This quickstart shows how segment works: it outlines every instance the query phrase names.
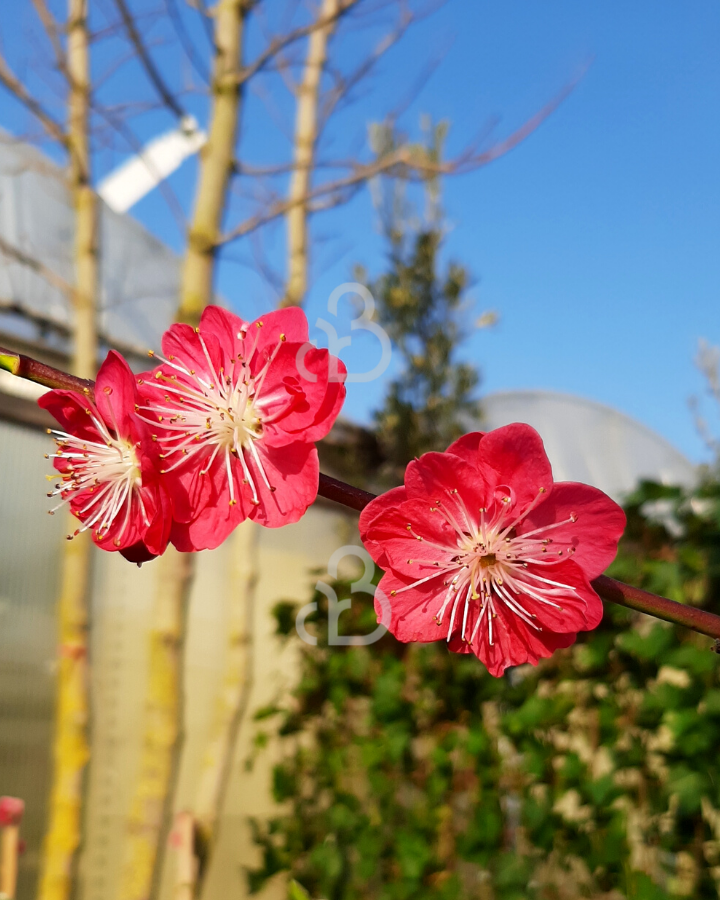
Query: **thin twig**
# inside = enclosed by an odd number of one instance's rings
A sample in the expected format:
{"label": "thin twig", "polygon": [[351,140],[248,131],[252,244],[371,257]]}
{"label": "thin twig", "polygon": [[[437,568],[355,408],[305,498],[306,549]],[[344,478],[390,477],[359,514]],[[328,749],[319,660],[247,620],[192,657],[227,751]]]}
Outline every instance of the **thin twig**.
{"label": "thin twig", "polygon": [[[720,616],[670,600],[602,575],[591,582],[593,589],[605,600],[688,628],[720,641]],[[0,368],[20,377],[51,387],[79,391],[91,396],[93,383],[73,376],[26,356],[0,348]],[[318,495],[354,510],[362,511],[377,495],[320,473]]]}
{"label": "thin twig", "polygon": [[0,54],[0,82],[42,125],[48,134],[64,147],[68,147],[68,136],[61,124],[57,121],[27,89],[9,68],[5,59]]}
{"label": "thin twig", "polygon": [[254,61],[242,69],[238,76],[238,83],[243,84],[264,68],[269,61],[290,44],[309,36],[315,31],[331,25],[343,16],[356,4],[358,0],[345,0],[336,11],[329,15],[319,18],[284,35],[273,39],[264,51],[258,55]]}
{"label": "thin twig", "polygon": [[119,12],[129,39],[136,50],[139,59],[148,77],[166,106],[180,120],[186,117],[186,112],[179,103],[174,93],[169,89],[145,46],[137,27],[133,16],[124,0],[113,0]]}
{"label": "thin twig", "polygon": [[448,162],[435,161],[407,146],[403,146],[370,163],[357,165],[352,173],[344,177],[319,185],[301,197],[279,200],[267,209],[250,217],[221,237],[219,243],[223,245],[246,235],[279,217],[298,206],[306,206],[312,201],[363,184],[376,176],[396,170],[407,180],[425,180],[429,177],[441,175],[460,174],[482,167],[504,156],[521,143],[543,123],[569,94],[578,82],[577,77],[561,91],[555,98],[504,140],[498,142],[485,151],[477,153],[469,150]]}

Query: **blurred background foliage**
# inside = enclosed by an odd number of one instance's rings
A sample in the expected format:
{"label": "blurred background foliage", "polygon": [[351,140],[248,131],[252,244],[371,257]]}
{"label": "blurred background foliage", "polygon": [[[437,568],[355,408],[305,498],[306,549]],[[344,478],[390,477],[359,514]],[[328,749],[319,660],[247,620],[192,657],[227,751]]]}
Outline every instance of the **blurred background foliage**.
{"label": "blurred background foliage", "polygon": [[[276,872],[290,872],[294,894],[338,900],[449,898],[520,900],[716,898],[720,893],[720,661],[707,638],[610,604],[600,627],[539,666],[521,666],[494,680],[474,657],[450,654],[444,644],[403,645],[388,634],[372,646],[328,646],[326,596],[316,590],[317,612],[306,620],[318,639],[317,646],[302,645],[302,678],[291,699],[259,713],[258,748],[272,729],[284,738],[284,759],[274,770],[274,795],[285,811],[267,824],[254,823],[255,840],[263,852],[263,865],[247,872],[251,890],[259,890]],[[418,452],[446,448],[472,407],[477,374],[456,365],[452,354],[462,332],[464,269],[452,264],[441,277],[437,271],[442,232],[436,216],[429,226],[391,228],[389,272],[374,283],[379,319],[390,330],[405,362],[377,415],[378,436],[388,456],[383,478],[397,483],[404,464]],[[646,482],[627,500],[628,527],[610,575],[685,603],[713,607],[720,593],[720,478],[709,468],[693,492]],[[340,617],[341,634],[369,634],[377,624],[371,600],[352,593],[353,607]],[[282,602],[276,607],[277,633],[296,640],[294,605]],[[351,597],[351,581],[333,583],[338,599]]]}
{"label": "blurred background foliage", "polygon": [[[705,637],[608,604],[602,625],[536,668],[520,666],[496,681],[475,658],[450,654],[444,644],[402,645],[389,635],[370,647],[328,647],[326,598],[315,593],[317,647],[303,646],[302,678],[290,704],[262,712],[285,739],[287,757],[275,769],[274,794],[288,812],[255,831],[265,864],[248,875],[254,889],[279,870],[288,870],[315,897],[338,898],[548,898],[634,898],[652,900],[680,897],[713,898],[720,894],[720,661]],[[716,598],[720,576],[720,481],[711,473],[693,494],[647,483],[627,502],[629,526],[611,575],[691,604],[708,605]],[[377,622],[371,604],[355,594],[353,607],[339,619],[345,633],[370,633]],[[278,632],[293,633],[295,617],[282,605],[278,606]],[[350,582],[335,583],[338,598],[350,597]]]}

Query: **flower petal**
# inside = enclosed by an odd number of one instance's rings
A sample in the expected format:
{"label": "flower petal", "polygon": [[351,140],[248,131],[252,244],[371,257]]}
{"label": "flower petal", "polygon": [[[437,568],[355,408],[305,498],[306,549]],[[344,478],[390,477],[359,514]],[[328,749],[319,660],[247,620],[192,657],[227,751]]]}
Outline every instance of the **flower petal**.
{"label": "flower petal", "polygon": [[103,420],[118,437],[125,438],[131,437],[135,420],[135,408],[137,401],[137,389],[134,376],[127,362],[117,351],[111,350],[98,371],[95,389],[96,404]]}
{"label": "flower petal", "polygon": [[[442,605],[443,593],[438,591],[437,587],[427,583],[416,588],[404,590],[407,586],[407,580],[398,578],[393,572],[386,572],[379,583],[378,588],[387,600],[391,611],[389,624],[384,620],[390,632],[401,642],[430,642],[445,639],[448,633],[449,615],[444,616],[443,625],[438,625],[434,618]],[[380,599],[376,597],[375,609],[381,619],[384,611]],[[393,591],[403,591],[394,595]]]}
{"label": "flower petal", "polygon": [[445,453],[430,452],[411,462],[407,467],[405,475],[405,485],[409,499],[421,499],[433,505],[441,505],[463,529],[470,530],[477,527],[480,508],[487,506],[492,496],[490,489],[482,473],[458,456]]}
{"label": "flower petal", "polygon": [[251,467],[255,476],[261,503],[251,511],[250,518],[267,527],[275,528],[298,521],[317,497],[319,478],[319,462],[316,447],[311,443],[296,443],[282,448],[262,447],[259,451],[261,462],[270,483],[276,490],[270,493],[260,478],[254,463]]}
{"label": "flower petal", "polygon": [[480,443],[478,452],[479,468],[493,488],[508,487],[512,489],[515,507],[519,512],[536,499],[541,488],[549,492],[553,484],[552,471],[541,437],[531,426],[523,424],[512,424],[494,430],[486,434]]}
{"label": "flower petal", "polygon": [[477,465],[478,457],[478,452],[481,439],[485,436],[485,432],[475,432],[464,435],[458,439],[449,446],[446,452],[460,457],[473,466]]}
{"label": "flower petal", "polygon": [[58,422],[66,433],[73,434],[85,440],[95,442],[104,440],[92,420],[91,414],[99,415],[95,406],[86,396],[75,391],[59,390],[52,390],[40,397],[37,402],[40,407],[47,410]]}
{"label": "flower petal", "polygon": [[[554,527],[548,534],[556,545],[574,547],[573,561],[582,567],[587,577],[591,580],[603,573],[616,556],[618,542],[625,528],[627,518],[621,507],[599,489],[584,484],[571,482],[562,482],[554,485],[548,497],[533,510],[517,528],[518,535],[556,523],[565,522],[564,525]],[[569,521],[571,516],[577,518],[575,522]],[[541,531],[537,536],[543,536]]]}

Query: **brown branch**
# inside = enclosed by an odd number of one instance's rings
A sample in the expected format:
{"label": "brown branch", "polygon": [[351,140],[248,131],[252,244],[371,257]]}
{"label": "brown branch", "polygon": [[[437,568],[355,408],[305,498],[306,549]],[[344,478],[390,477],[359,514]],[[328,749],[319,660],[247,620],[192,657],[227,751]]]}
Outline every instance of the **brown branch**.
{"label": "brown branch", "polygon": [[285,214],[291,209],[308,205],[311,201],[361,184],[379,175],[390,174],[409,180],[425,180],[430,177],[463,174],[489,164],[510,152],[538,128],[570,93],[576,85],[581,75],[565,87],[555,98],[508,137],[485,151],[476,153],[470,149],[449,162],[433,161],[423,152],[408,146],[403,146],[370,163],[357,165],[352,173],[344,177],[319,185],[302,196],[277,201],[264,211],[250,217],[219,239],[219,244],[225,244],[244,236]]}
{"label": "brown branch", "polygon": [[191,324],[197,324],[203,309],[212,301],[216,251],[219,244],[222,218],[226,207],[239,127],[242,103],[242,91],[237,77],[242,68],[242,57],[244,48],[245,24],[249,8],[246,0],[220,0],[215,9],[215,56],[213,62],[212,98],[207,140],[200,158],[200,166],[193,211],[181,281],[178,318]]}
{"label": "brown branch", "polygon": [[30,269],[44,279],[51,285],[59,290],[71,300],[74,294],[74,287],[58,274],[35,257],[31,255],[0,237],[0,254],[1,254]]}
{"label": "brown branch", "polygon": [[182,46],[185,53],[191,64],[203,82],[209,83],[210,78],[210,74],[199,54],[186,28],[176,4],[176,0],[165,0],[165,5],[168,12],[168,16],[172,24],[179,41]]}
{"label": "brown branch", "polygon": [[[720,641],[720,616],[670,600],[602,575],[591,582],[594,590],[605,600],[691,629]],[[91,393],[93,383],[80,379],[28,357],[0,348],[0,368],[20,377],[51,387]],[[361,511],[377,496],[322,473],[319,477],[318,495],[354,510]]]}
{"label": "brown branch", "polygon": [[179,120],[186,117],[186,112],[178,102],[173,92],[169,89],[145,46],[133,16],[124,0],[113,0],[119,12],[129,39],[133,46],[148,78],[167,107]]}
{"label": "brown branch", "polygon": [[0,83],[39,121],[50,136],[64,147],[68,147],[68,136],[62,126],[31,94],[18,78],[12,72],[3,56],[0,54]]}
{"label": "brown branch", "polygon": [[346,77],[337,76],[335,85],[324,97],[321,111],[319,132],[322,131],[336,108],[355,86],[368,76],[384,55],[390,51],[399,41],[417,17],[412,11],[405,9],[401,15],[398,23],[394,30],[388,33],[380,40],[371,54]]}
{"label": "brown branch", "polygon": [[356,4],[358,0],[345,0],[338,4],[338,8],[331,14],[317,19],[307,25],[299,27],[283,36],[273,39],[265,50],[250,64],[242,69],[237,76],[239,84],[243,84],[265,67],[270,60],[289,45],[311,35],[314,31],[334,25],[346,12]]}
{"label": "brown branch", "polygon": [[69,80],[69,74],[67,68],[67,58],[60,39],[60,28],[57,21],[48,6],[46,0],[32,0],[34,6],[41,23],[52,46],[58,68],[63,75]]}

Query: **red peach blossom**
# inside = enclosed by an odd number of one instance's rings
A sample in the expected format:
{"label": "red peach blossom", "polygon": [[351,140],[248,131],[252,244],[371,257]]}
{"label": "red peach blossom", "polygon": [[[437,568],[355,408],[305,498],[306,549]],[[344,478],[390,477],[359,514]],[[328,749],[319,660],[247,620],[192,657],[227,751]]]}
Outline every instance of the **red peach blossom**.
{"label": "red peach blossom", "polygon": [[360,533],[371,556],[386,572],[379,585],[392,610],[390,630],[401,642],[447,640],[451,652],[475,653],[496,677],[509,666],[533,663],[574,642],[578,631],[595,629],[602,619],[602,602],[589,583],[612,562],[626,522],[622,509],[601,491],[582,483],[553,483],[551,467],[539,434],[528,425],[514,424],[490,432],[469,434],[454,443],[445,453],[427,453],[407,466],[404,485],[373,500],[361,514]]}
{"label": "red peach blossom", "polygon": [[59,496],[62,502],[50,512],[54,512],[66,503],[82,524],[74,533],[91,530],[94,542],[104,550],[119,550],[132,561],[141,562],[163,553],[167,545],[171,523],[171,505],[156,464],[157,450],[152,441],[149,427],[136,416],[138,394],[134,376],[125,360],[112,350],[98,372],[94,401],[76,392],[64,390],[52,390],[39,399],[39,405],[50,412],[64,429],[51,432],[56,436],[57,452],[52,456],[55,469],[60,473],[60,480],[49,496]]}
{"label": "red peach blossom", "polygon": [[251,324],[215,305],[204,310],[198,330],[182,324],[173,325],[163,337],[164,360],[155,370],[138,378],[142,399],[141,416],[152,426],[153,436],[162,450],[164,476],[173,497],[175,522],[170,538],[180,551],[216,548],[243,519],[250,518],[272,528],[298,521],[318,494],[319,466],[315,442],[330,431],[345,397],[345,368],[340,361],[308,343],[308,325],[304,312],[295,308],[272,312]]}

